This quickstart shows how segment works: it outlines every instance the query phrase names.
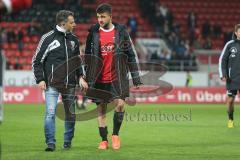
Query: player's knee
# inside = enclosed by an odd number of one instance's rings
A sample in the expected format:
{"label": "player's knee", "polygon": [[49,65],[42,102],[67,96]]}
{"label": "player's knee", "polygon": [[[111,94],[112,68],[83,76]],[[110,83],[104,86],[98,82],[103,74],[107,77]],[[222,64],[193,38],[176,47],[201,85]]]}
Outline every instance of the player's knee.
{"label": "player's knee", "polygon": [[124,110],[124,102],[118,102],[116,106],[116,112],[123,112]]}

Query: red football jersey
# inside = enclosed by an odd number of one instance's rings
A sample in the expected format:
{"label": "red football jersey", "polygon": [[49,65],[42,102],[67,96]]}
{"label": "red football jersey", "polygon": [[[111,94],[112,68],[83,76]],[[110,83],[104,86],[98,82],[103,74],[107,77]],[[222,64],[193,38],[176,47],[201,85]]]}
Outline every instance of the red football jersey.
{"label": "red football jersey", "polygon": [[102,59],[103,63],[103,67],[100,75],[97,80],[98,83],[108,83],[112,82],[117,79],[117,78],[114,66],[115,66],[113,62],[113,58],[115,46],[114,47],[115,35],[115,28],[113,27],[112,29],[106,30],[102,28],[99,29],[100,41],[100,53],[99,53]]}

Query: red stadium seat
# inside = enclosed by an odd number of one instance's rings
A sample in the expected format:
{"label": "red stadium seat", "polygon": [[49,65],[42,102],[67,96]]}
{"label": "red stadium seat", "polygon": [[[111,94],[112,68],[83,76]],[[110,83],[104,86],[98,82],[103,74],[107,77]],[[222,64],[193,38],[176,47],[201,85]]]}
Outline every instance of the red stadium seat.
{"label": "red stadium seat", "polygon": [[18,49],[18,44],[16,43],[12,43],[9,45],[9,49],[16,50]]}
{"label": "red stadium seat", "polygon": [[23,41],[25,43],[29,43],[30,41],[30,37],[28,36],[24,36]]}
{"label": "red stadium seat", "polygon": [[2,49],[5,50],[9,49],[10,47],[8,43],[4,43],[3,45],[2,43]]}

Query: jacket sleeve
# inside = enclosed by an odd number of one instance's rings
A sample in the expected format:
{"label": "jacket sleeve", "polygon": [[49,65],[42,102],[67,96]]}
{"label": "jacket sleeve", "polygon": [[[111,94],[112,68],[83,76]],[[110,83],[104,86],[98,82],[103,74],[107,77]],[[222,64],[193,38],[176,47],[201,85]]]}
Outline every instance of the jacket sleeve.
{"label": "jacket sleeve", "polygon": [[92,50],[92,35],[90,31],[87,37],[85,51],[85,55],[91,54]]}
{"label": "jacket sleeve", "polygon": [[81,65],[82,67],[82,61],[80,57],[81,53],[80,52],[80,43],[78,39],[77,41],[77,45],[75,51],[75,55],[77,55],[79,59],[80,64],[78,65],[80,65],[76,71],[77,77],[78,78],[80,78],[80,76],[83,76],[83,71]]}
{"label": "jacket sleeve", "polygon": [[144,83],[141,82],[140,73],[139,61],[138,58],[137,53],[134,46],[130,36],[128,32],[125,29],[124,33],[125,38],[125,42],[129,43],[125,45],[128,47],[126,48],[125,49],[125,53],[127,54],[128,58],[128,67],[130,71],[132,78],[134,86],[135,85],[140,85]]}
{"label": "jacket sleeve", "polygon": [[36,83],[38,84],[40,82],[45,80],[44,76],[43,63],[43,58],[44,58],[43,56],[46,50],[48,45],[47,43],[47,39],[46,35],[43,35],[40,40],[36,50],[35,54],[32,59],[32,68]]}
{"label": "jacket sleeve", "polygon": [[85,65],[84,69],[86,76],[86,81],[87,81],[89,85],[93,85],[95,81],[96,77],[95,76],[95,70],[94,68],[98,66],[92,67],[89,66],[93,66],[91,65],[96,63],[94,62],[96,57],[93,56],[92,49],[93,45],[92,36],[91,30],[90,32],[90,29],[86,40],[85,49],[84,59]]}
{"label": "jacket sleeve", "polygon": [[230,53],[229,50],[229,43],[227,43],[224,47],[221,53],[221,55],[219,59],[219,74],[220,78],[227,77],[228,77],[228,58]]}

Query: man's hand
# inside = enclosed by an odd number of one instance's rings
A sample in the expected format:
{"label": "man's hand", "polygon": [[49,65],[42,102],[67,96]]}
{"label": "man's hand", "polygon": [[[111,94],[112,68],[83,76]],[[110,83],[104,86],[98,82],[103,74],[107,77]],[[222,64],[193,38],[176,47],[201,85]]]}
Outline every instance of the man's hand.
{"label": "man's hand", "polygon": [[134,89],[139,89],[142,85],[143,87],[143,84],[141,84],[133,86],[136,88]]}
{"label": "man's hand", "polygon": [[45,81],[41,81],[38,85],[41,90],[46,90],[46,85]]}
{"label": "man's hand", "polygon": [[226,77],[222,77],[221,80],[224,82],[226,82]]}
{"label": "man's hand", "polygon": [[85,92],[86,92],[88,88],[88,84],[87,83],[84,79],[83,77],[80,77],[79,81],[79,85],[82,91]]}

